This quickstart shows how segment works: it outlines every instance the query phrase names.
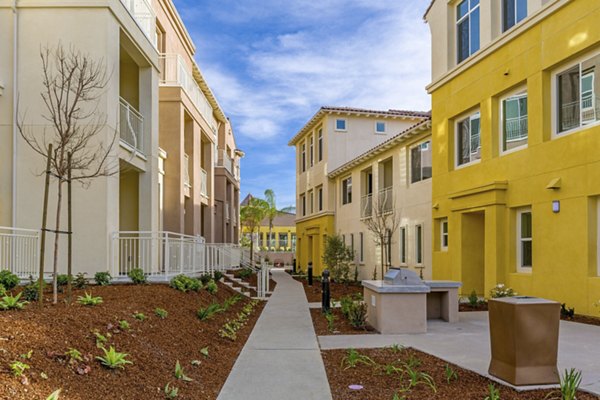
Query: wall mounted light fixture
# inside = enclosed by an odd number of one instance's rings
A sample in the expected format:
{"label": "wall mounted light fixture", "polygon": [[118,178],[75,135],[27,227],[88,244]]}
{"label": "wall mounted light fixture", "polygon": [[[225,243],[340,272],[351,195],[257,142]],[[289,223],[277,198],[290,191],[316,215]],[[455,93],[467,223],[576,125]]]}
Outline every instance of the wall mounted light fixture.
{"label": "wall mounted light fixture", "polygon": [[553,213],[559,213],[560,211],[560,201],[558,200],[554,200],[552,203],[552,209]]}

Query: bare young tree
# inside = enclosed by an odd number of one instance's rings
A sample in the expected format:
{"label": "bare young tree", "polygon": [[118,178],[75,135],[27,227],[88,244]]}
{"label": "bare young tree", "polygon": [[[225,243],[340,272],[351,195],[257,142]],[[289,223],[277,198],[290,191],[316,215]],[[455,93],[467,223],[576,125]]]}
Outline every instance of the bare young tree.
{"label": "bare young tree", "polygon": [[[71,173],[71,182],[78,182],[87,188],[94,178],[109,176],[116,173],[117,169],[108,165],[109,156],[117,137],[117,131],[112,132],[106,141],[104,135],[107,119],[106,115],[98,110],[99,101],[109,80],[106,65],[103,59],[97,60],[77,50],[73,47],[66,48],[60,43],[55,47],[43,47],[40,51],[42,66],[43,88],[40,94],[46,108],[41,116],[48,124],[40,131],[25,123],[25,114],[17,122],[18,130],[23,138],[32,149],[43,158],[47,158],[48,146],[52,144],[53,149],[50,159],[50,171],[57,183],[57,197],[55,223],[56,234],[54,242],[53,265],[53,302],[57,303],[57,284],[59,233],[61,229],[61,212],[63,192],[63,186]],[[70,279],[72,271],[68,271]]]}
{"label": "bare young tree", "polygon": [[[371,216],[363,220],[367,230],[373,234],[373,239],[376,246],[381,246],[382,257],[381,258],[381,278],[385,273],[385,266],[391,264],[391,255],[389,249],[391,245],[391,241],[394,234],[400,225],[401,217],[396,211],[395,202],[392,198],[390,193],[386,192],[382,192],[372,197],[371,208]],[[377,274],[375,266],[373,279],[376,279]]]}

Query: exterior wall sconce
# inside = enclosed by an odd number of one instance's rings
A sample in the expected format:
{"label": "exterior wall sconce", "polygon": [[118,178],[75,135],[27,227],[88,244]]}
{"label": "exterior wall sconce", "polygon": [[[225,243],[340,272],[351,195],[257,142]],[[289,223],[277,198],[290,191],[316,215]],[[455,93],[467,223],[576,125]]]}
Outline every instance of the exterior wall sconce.
{"label": "exterior wall sconce", "polygon": [[559,213],[560,211],[560,201],[558,200],[556,200],[552,202],[552,209],[553,213]]}

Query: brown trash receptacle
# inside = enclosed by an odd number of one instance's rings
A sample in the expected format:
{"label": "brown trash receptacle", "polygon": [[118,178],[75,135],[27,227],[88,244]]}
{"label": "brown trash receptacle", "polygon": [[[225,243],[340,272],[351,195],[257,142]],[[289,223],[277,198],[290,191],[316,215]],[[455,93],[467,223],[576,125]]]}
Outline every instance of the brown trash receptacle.
{"label": "brown trash receptacle", "polygon": [[489,368],[489,374],[517,386],[522,385],[554,384],[559,382],[559,376],[557,366],[558,343],[560,316],[560,303],[540,298],[521,296],[504,298],[492,299],[488,302],[491,346],[491,360]]}

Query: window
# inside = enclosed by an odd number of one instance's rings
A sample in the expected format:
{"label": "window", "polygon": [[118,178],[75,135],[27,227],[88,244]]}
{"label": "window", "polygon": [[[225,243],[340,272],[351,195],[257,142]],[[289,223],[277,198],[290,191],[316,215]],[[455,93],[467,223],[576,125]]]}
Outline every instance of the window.
{"label": "window", "polygon": [[351,233],[350,236],[350,248],[352,255],[353,259],[355,258],[354,241],[354,234]]}
{"label": "window", "polygon": [[273,232],[271,232],[269,236],[269,233],[266,233],[266,237],[268,238],[268,244],[269,250],[275,251],[275,246],[276,234]]}
{"label": "window", "polygon": [[322,211],[323,209],[323,189],[324,188],[320,187],[318,189],[318,200],[317,198],[318,204],[318,211]]}
{"label": "window", "polygon": [[479,21],[480,17],[479,0],[463,0],[458,5],[456,9],[457,11],[457,62],[460,63],[478,50],[479,50],[480,42]]}
{"label": "window", "polygon": [[423,230],[422,225],[416,225],[415,228],[415,261],[417,265],[419,265],[423,263]]}
{"label": "window", "polygon": [[457,166],[463,165],[480,159],[480,113],[478,112],[470,116],[457,122],[456,131],[456,154]]}
{"label": "window", "polygon": [[305,172],[306,170],[306,145],[304,142],[301,146],[301,168],[302,172]]}
{"label": "window", "polygon": [[385,134],[386,132],[386,123],[384,122],[376,122],[375,125],[375,132],[379,134]]}
{"label": "window", "polygon": [[322,161],[323,157],[323,134],[322,129],[319,129],[318,134],[318,161]]}
{"label": "window", "polygon": [[418,182],[432,177],[432,165],[431,144],[429,140],[416,146],[411,149],[411,183]]}
{"label": "window", "polygon": [[346,131],[347,129],[347,123],[346,119],[336,119],[335,122],[335,130],[338,131]]}
{"label": "window", "polygon": [[297,234],[293,233],[291,235],[291,249],[294,253],[296,249],[296,235]]}
{"label": "window", "polygon": [[503,31],[506,31],[519,22],[524,19],[527,15],[527,0],[503,0],[502,8],[503,18]]}
{"label": "window", "polygon": [[528,208],[517,211],[517,272],[531,272],[532,266],[532,216],[531,209]]}
{"label": "window", "polygon": [[302,212],[302,216],[306,216],[306,198],[304,194],[300,196],[301,208]]}
{"label": "window", "polygon": [[400,238],[400,262],[403,266],[407,264],[407,228],[405,227],[401,227],[400,230],[399,234]]}
{"label": "window", "polygon": [[309,141],[309,154],[310,166],[312,167],[314,164],[314,145],[313,136],[310,136]]}
{"label": "window", "polygon": [[445,252],[448,248],[448,220],[443,218],[440,222],[440,249]]}
{"label": "window", "polygon": [[309,195],[310,213],[313,214],[314,212],[314,192],[312,191],[310,191]]}
{"label": "window", "polygon": [[353,178],[349,177],[342,181],[342,203],[343,205],[348,204],[352,202],[352,179]]}
{"label": "window", "polygon": [[360,234],[359,232],[359,262],[362,263],[364,262],[364,239],[362,231]]}
{"label": "window", "polygon": [[344,245],[344,246],[346,245],[346,241],[345,234],[342,234],[341,237],[342,238],[342,242]]}
{"label": "window", "polygon": [[507,151],[527,145],[528,134],[527,93],[522,92],[506,98],[502,100],[501,104],[502,126],[502,151]]}
{"label": "window", "polygon": [[279,233],[278,238],[278,244],[281,250],[284,251],[285,251],[288,246],[288,234],[286,233]]}
{"label": "window", "polygon": [[600,120],[600,107],[598,95],[596,94],[595,73],[596,68],[600,67],[600,54],[595,57],[588,59],[557,75],[557,90],[558,99],[557,103],[558,125],[557,133],[561,133],[584,126],[588,124],[594,123]]}

